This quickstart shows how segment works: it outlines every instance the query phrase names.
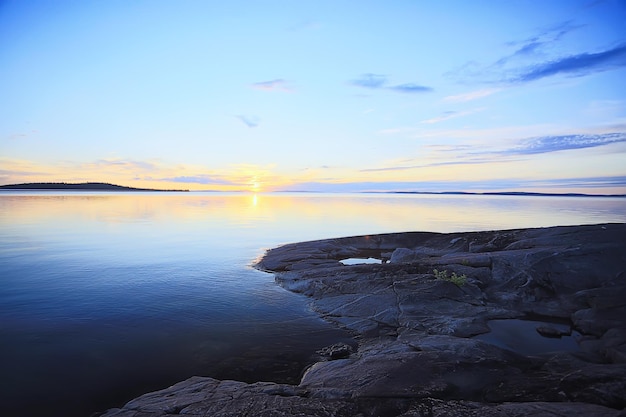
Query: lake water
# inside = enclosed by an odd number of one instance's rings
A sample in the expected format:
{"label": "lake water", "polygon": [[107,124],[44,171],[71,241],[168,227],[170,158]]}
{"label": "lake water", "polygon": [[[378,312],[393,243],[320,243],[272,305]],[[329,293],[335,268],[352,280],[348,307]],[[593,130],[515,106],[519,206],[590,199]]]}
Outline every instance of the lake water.
{"label": "lake water", "polygon": [[86,416],[95,411],[115,407],[140,394],[165,387],[194,375],[255,381],[294,382],[318,349],[333,343],[350,340],[348,335],[309,312],[306,299],[277,287],[271,275],[255,270],[249,265],[267,249],[284,243],[343,236],[406,231],[428,231],[447,232],[617,222],[626,222],[626,199],[618,198],[332,194],[115,193],[65,192],[0,192],[0,416]]}

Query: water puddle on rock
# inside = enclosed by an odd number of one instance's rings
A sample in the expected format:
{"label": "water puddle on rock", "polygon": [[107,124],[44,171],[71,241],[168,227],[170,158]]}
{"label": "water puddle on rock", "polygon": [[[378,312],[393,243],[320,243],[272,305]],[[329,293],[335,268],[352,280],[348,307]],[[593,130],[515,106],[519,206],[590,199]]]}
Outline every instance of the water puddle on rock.
{"label": "water puddle on rock", "polygon": [[350,258],[341,260],[340,262],[345,265],[369,264],[380,264],[383,262],[379,259],[369,257],[371,258]]}
{"label": "water puddle on rock", "polygon": [[475,338],[505,349],[511,350],[524,355],[536,355],[550,352],[563,351],[571,352],[580,350],[579,342],[581,334],[571,329],[568,324],[564,324],[533,320],[511,319],[500,319],[488,321],[491,332],[475,336]]}

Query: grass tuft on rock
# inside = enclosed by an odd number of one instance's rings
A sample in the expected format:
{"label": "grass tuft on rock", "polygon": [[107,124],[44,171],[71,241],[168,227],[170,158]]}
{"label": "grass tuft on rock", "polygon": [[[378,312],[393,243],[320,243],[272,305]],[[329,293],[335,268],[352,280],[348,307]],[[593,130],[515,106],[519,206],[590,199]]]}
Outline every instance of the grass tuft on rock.
{"label": "grass tuft on rock", "polygon": [[434,268],[433,273],[436,279],[441,280],[448,281],[460,287],[466,284],[467,280],[466,274],[458,275],[453,271],[449,276],[447,270],[440,271]]}

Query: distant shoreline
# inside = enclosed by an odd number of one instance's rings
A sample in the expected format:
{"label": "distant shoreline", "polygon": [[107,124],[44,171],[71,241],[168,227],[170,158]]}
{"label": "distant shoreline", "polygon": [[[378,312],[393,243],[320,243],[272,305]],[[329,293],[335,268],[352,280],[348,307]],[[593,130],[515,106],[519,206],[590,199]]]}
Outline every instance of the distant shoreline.
{"label": "distant shoreline", "polygon": [[[626,198],[626,194],[596,194],[574,193],[551,193],[529,192],[515,192],[511,191],[497,192],[475,192],[453,191],[444,191],[440,192],[428,191],[357,191],[351,192],[347,191],[344,193],[355,194],[398,194],[421,195],[466,195],[501,196],[528,196],[551,197],[603,197]],[[296,193],[319,194],[341,194],[345,192],[323,191],[293,190],[279,190],[272,193]]]}
{"label": "distant shoreline", "polygon": [[[504,196],[567,197],[584,197],[588,198],[597,197],[626,198],[626,194],[596,194],[574,193],[558,193],[524,192],[513,191],[491,192],[447,191],[356,191],[350,192],[294,190],[276,190],[268,193],[296,193],[319,194],[384,194],[391,195],[395,194],[402,195],[435,195],[439,196],[452,195]],[[49,183],[31,183],[0,185],[0,191],[6,190],[27,191],[92,191],[115,192],[191,192],[187,189],[161,189],[139,188],[123,186],[107,183],[94,182],[80,183],[75,183],[51,182]],[[201,192],[221,192],[217,190],[197,190]],[[228,191],[231,192],[252,192],[250,191]]]}
{"label": "distant shoreline", "polygon": [[18,190],[41,191],[55,190],[72,191],[107,191],[116,192],[123,191],[134,192],[138,191],[145,192],[187,192],[190,190],[176,189],[154,189],[129,187],[106,183],[89,182],[87,183],[30,183],[3,185],[0,186],[0,190]]}
{"label": "distant shoreline", "polygon": [[410,194],[433,195],[477,195],[500,196],[533,196],[556,197],[615,197],[622,198],[626,197],[626,194],[596,194],[574,193],[551,193],[529,192],[465,192],[461,191],[441,192],[413,191],[375,191],[369,193],[392,194]]}

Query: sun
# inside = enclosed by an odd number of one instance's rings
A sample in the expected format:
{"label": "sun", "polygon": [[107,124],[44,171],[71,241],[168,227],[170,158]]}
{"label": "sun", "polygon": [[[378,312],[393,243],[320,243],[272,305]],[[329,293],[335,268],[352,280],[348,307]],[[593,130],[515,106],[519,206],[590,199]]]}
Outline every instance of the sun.
{"label": "sun", "polygon": [[242,173],[241,177],[243,181],[241,189],[250,192],[263,192],[268,185],[268,179],[272,176],[268,174],[268,170],[260,168],[254,166],[248,167],[247,166],[242,168]]}
{"label": "sun", "polygon": [[251,179],[250,184],[251,191],[255,192],[259,192],[261,190],[262,184],[257,175],[256,175]]}

